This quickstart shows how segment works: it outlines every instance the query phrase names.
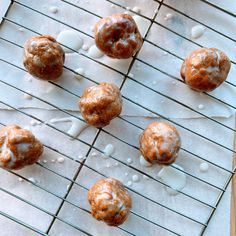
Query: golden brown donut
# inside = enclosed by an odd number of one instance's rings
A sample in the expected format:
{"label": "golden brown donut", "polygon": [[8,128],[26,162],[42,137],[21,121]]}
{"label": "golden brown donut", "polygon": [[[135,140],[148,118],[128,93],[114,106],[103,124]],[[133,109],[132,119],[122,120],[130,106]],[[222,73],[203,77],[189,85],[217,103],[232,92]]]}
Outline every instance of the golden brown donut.
{"label": "golden brown donut", "polygon": [[5,169],[20,169],[28,165],[34,164],[38,160],[40,156],[43,152],[43,145],[35,137],[30,131],[23,129],[17,125],[8,125],[0,130],[0,166]]}
{"label": "golden brown donut", "polygon": [[116,117],[121,113],[122,109],[122,99],[119,88],[116,85],[108,83],[101,83],[101,84],[87,88],[84,92],[82,96],[79,101],[79,105],[81,113],[83,117],[87,123],[96,127],[103,127],[109,124],[112,119]]}
{"label": "golden brown donut", "polygon": [[148,162],[153,163],[157,163],[163,165],[169,165],[175,162],[177,155],[181,145],[181,140],[178,132],[176,128],[172,125],[168,123],[164,122],[153,122],[144,130],[140,136],[139,143],[140,141],[140,150],[143,156]]}
{"label": "golden brown donut", "polygon": [[141,48],[142,42],[142,37],[134,20],[130,15],[126,14],[114,14],[100,20],[95,26],[94,32],[95,34],[95,42],[98,48],[108,56],[113,58],[122,59],[126,59],[131,57]]}
{"label": "golden brown donut", "polygon": [[52,37],[48,35],[40,36],[33,37],[26,41],[24,48],[23,63],[25,67],[31,75],[40,79],[45,80],[54,80],[58,79],[61,75],[63,71],[63,66],[65,58],[64,52],[62,48],[56,40]]}
{"label": "golden brown donut", "polygon": [[100,220],[111,226],[117,226],[122,224],[127,218],[129,214],[132,203],[131,197],[128,191],[126,190],[121,182],[113,178],[108,178],[97,181],[88,192],[88,200],[91,206],[91,213],[93,217],[100,221]]}
{"label": "golden brown donut", "polygon": [[209,92],[215,89],[219,86],[225,81],[230,70],[231,64],[230,60],[225,54],[225,53],[215,48],[201,48],[196,50],[191,53],[187,57],[183,63],[181,69],[181,75],[183,79],[188,86],[194,90],[201,92]]}

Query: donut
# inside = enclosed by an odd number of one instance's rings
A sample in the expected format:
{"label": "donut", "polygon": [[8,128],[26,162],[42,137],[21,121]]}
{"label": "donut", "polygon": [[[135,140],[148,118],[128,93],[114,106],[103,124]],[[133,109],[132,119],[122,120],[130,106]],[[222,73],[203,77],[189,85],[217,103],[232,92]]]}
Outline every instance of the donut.
{"label": "donut", "polygon": [[162,165],[169,165],[175,162],[178,153],[181,145],[181,141],[180,136],[176,128],[172,125],[168,123],[164,122],[153,122],[144,130],[140,136],[139,140],[140,146],[140,151],[145,159],[147,161],[151,163],[156,163]]}
{"label": "donut", "polygon": [[132,204],[132,200],[130,195],[128,191],[126,190],[121,182],[113,178],[107,178],[98,181],[89,189],[88,194],[88,200],[91,206],[91,213],[94,218],[105,223],[110,226],[117,226],[122,224],[128,217]]}
{"label": "donut", "polygon": [[0,130],[0,167],[8,170],[12,170],[21,169],[26,166],[34,164],[39,158],[43,152],[43,146],[40,141],[36,139],[34,135],[28,130],[24,129],[17,125],[8,125]]}
{"label": "donut", "polygon": [[27,40],[24,46],[23,61],[24,66],[31,75],[39,79],[48,81],[51,80],[53,81],[58,79],[62,75],[63,71],[63,66],[65,58],[64,52],[62,48],[56,40],[52,37],[48,35],[40,36],[33,37]]}
{"label": "donut", "polygon": [[103,127],[107,125],[116,117],[121,113],[122,109],[122,99],[119,88],[116,85],[108,83],[101,83],[101,84],[87,88],[84,92],[79,101],[80,111],[85,121],[89,124],[96,127]]}
{"label": "donut", "polygon": [[129,14],[114,14],[100,20],[95,26],[94,32],[95,34],[95,41],[96,45],[103,53],[112,58],[122,59],[126,59],[131,57],[141,48],[142,44],[142,37],[134,20]]}
{"label": "donut", "polygon": [[190,53],[184,61],[181,68],[181,76],[184,82],[192,89],[201,92],[208,92],[212,91],[221,85],[226,79],[231,67],[231,63],[229,59],[226,54],[218,49],[214,48],[200,48]]}

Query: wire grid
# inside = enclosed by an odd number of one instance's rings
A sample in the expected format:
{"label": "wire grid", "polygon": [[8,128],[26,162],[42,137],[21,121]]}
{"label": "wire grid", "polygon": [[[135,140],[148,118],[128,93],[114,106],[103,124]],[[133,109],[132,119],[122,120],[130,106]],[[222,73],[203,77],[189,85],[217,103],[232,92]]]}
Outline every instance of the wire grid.
{"label": "wire grid", "polygon": [[[46,166],[38,162],[37,165],[51,172],[56,175],[68,180],[71,183],[65,196],[63,197],[42,187],[38,184],[33,182],[32,184],[62,200],[61,204],[55,214],[54,214],[7,190],[0,187],[0,190],[12,196],[53,217],[53,219],[46,233],[6,213],[1,211],[0,214],[41,235],[48,235],[55,220],[58,220],[78,230],[86,235],[93,235],[80,227],[69,222],[60,217],[59,213],[64,203],[68,203],[81,210],[90,213],[88,210],[75,204],[67,199],[68,195],[74,184],[88,191],[86,187],[76,181],[77,178],[82,168],[85,167],[105,177],[108,177],[86,163],[86,160],[82,161],[74,160],[74,158],[51,147],[44,144],[45,147],[81,164],[76,173],[73,179],[69,178]],[[213,165],[223,171],[228,173],[229,176],[223,188],[217,186],[186,171],[182,170],[186,175],[219,191],[218,197],[214,205],[209,204],[193,196],[182,191],[179,191],[180,194],[210,208],[211,210],[206,222],[202,222],[162,204],[131,188],[126,187],[132,192],[160,206],[197,224],[201,225],[201,230],[198,235],[203,235],[234,174],[235,174],[235,167],[232,171],[206,159],[206,158],[196,154],[190,150],[180,148],[185,152],[190,154]],[[74,51],[82,56],[114,71],[122,75],[124,79],[120,86],[121,91],[127,79],[143,86],[151,91],[156,93],[181,105],[201,116],[210,120],[218,125],[234,132],[236,130],[220,122],[191,107],[144,84],[132,77],[130,72],[136,60],[144,64],[167,75],[175,80],[182,82],[180,79],[157,68],[137,57],[138,53],[133,57],[126,74],[112,67],[94,59],[81,52]],[[93,39],[91,35],[55,18],[44,13],[21,2],[15,1],[11,1],[9,8],[4,17],[2,23],[7,22],[16,25],[36,34],[41,35],[36,29],[32,29],[21,24],[14,20],[8,18],[8,13],[13,5],[19,5],[25,8],[30,12],[32,11],[46,17],[50,20],[55,21],[79,32]],[[171,122],[177,126],[182,128],[191,133],[235,154],[235,150],[192,130],[185,126],[148,108],[133,100],[123,95],[124,99],[166,120]],[[155,1],[160,3],[155,15],[151,18],[135,12],[130,11],[150,21],[147,31],[143,39],[150,44],[167,52],[182,60],[183,58],[159,46],[148,40],[147,36],[153,24],[156,24],[176,34],[178,34],[165,26],[154,21],[161,7],[165,6],[187,17],[192,18],[178,11],[167,4],[163,1]],[[137,146],[131,144],[111,133],[105,129],[98,129],[94,139],[91,144],[79,138],[77,140],[89,146],[86,156],[90,156],[92,149],[102,153],[101,149],[96,147],[95,143],[102,131],[107,134],[123,143],[128,145],[137,150]],[[40,97],[31,94],[11,84],[1,80],[2,83],[20,92],[30,95],[39,100],[62,112],[67,115],[71,116],[84,122],[82,119]],[[132,210],[131,214],[135,215],[141,219],[157,226],[173,235],[181,235],[176,232],[147,218]],[[165,183],[142,171],[121,161],[112,155],[112,159],[121,163],[138,172],[147,176],[151,179],[167,187]],[[1,101],[1,103],[23,115],[28,116],[38,121],[43,122],[40,118],[34,116],[5,102]],[[68,1],[62,0],[61,1],[101,19],[101,16]],[[76,74],[93,83],[98,84],[98,82],[84,75],[80,74],[69,67],[64,66],[65,69]],[[11,45],[22,48],[22,45],[15,43],[12,39],[6,38],[0,36],[0,40]],[[25,69],[0,57],[0,61],[27,73]],[[119,116],[119,119],[143,131],[142,127],[130,121],[126,117]],[[54,82],[49,82],[52,84],[72,95],[79,98],[78,95]],[[236,110],[236,107],[210,94],[206,95]],[[207,1],[201,1],[206,3],[235,17],[234,13],[225,10]],[[47,123],[47,126],[69,137],[67,133]],[[135,235],[130,231],[122,226],[117,227],[130,235]],[[29,182],[31,181],[17,173],[11,171],[9,172]],[[107,0],[105,1],[125,9],[125,7],[113,1]],[[178,35],[189,41],[199,46],[203,46],[181,35]],[[215,29],[211,28],[214,31],[228,38],[228,36],[216,31]],[[226,81],[231,86],[235,86],[232,82]],[[0,123],[3,126],[7,124]],[[201,21],[200,23],[204,25]]]}

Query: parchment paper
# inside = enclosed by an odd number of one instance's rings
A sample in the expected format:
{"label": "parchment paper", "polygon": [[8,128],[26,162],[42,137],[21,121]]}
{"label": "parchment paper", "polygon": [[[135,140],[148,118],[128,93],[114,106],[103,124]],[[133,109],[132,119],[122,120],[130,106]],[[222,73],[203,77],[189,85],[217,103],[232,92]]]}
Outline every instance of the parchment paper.
{"label": "parchment paper", "polygon": [[[103,159],[98,150],[91,150],[87,159],[78,176],[76,174],[80,168],[80,164],[66,157],[63,164],[51,162],[64,154],[77,160],[79,155],[86,155],[89,149],[88,145],[93,143],[97,130],[91,127],[87,129],[79,136],[80,140],[72,140],[60,131],[67,131],[71,123],[61,123],[53,124],[58,130],[53,129],[46,124],[52,118],[68,117],[68,115],[56,109],[66,110],[79,117],[77,101],[84,89],[94,83],[84,78],[76,79],[72,72],[65,70],[63,76],[56,84],[62,87],[36,80],[23,71],[0,61],[0,87],[1,101],[9,105],[1,104],[0,121],[5,124],[17,123],[31,129],[44,144],[54,149],[46,149],[40,163],[60,174],[58,175],[37,165],[25,169],[17,173],[27,178],[34,177],[38,185],[50,192],[46,192],[23,180],[21,184],[16,176],[1,170],[0,187],[9,191],[54,214],[58,209],[67,192],[68,186],[72,182],[62,177],[75,178],[77,183],[88,189],[98,179],[103,177],[99,173],[117,178],[125,184],[137,173],[141,180],[130,187],[138,193],[132,192],[134,213],[122,227],[136,235],[173,235],[136,215],[140,215],[155,223],[168,228],[182,235],[198,235],[201,229],[199,225],[177,214],[172,213],[152,201],[157,202],[201,222],[206,221],[211,209],[203,204],[181,194],[170,196],[163,185],[152,179],[146,181],[134,168],[140,170],[156,179],[160,167],[156,166],[145,168],[139,164],[139,152],[129,144],[138,147],[138,137],[142,130],[118,118],[102,131],[96,140],[94,146],[102,151],[109,142],[116,148],[112,158]],[[151,42],[158,45],[158,49],[149,42],[145,42],[130,71],[134,78],[126,80],[122,89],[124,100],[123,118],[143,128],[153,121],[160,120],[157,113],[183,126],[231,149],[233,148],[234,132],[192,111],[188,107],[202,113],[229,127],[234,128],[234,111],[226,105],[207,95],[194,92],[179,81],[179,70],[183,59],[190,51],[199,47],[193,42],[189,42],[191,27],[197,23],[165,5],[161,7],[155,20],[166,27],[153,23],[147,38]],[[222,188],[229,177],[228,173],[210,164],[209,170],[206,174],[199,171],[199,166],[202,161],[198,156],[231,170],[232,166],[232,152],[177,126],[182,138],[182,148],[177,163],[191,174]],[[168,1],[163,2],[212,27],[212,29],[207,29],[203,36],[195,41],[204,46],[217,46],[226,52],[232,61],[236,61],[232,48],[234,42],[213,30],[217,30],[232,38],[233,18],[220,12],[198,0],[192,1]],[[108,227],[102,223],[96,221],[87,213],[75,207],[80,206],[89,210],[86,190],[78,185],[74,184],[58,214],[61,219],[94,235],[128,235],[120,229]],[[104,57],[99,61],[114,68],[117,72],[75,53],[66,55],[66,66],[72,69],[84,68],[86,76],[98,82],[106,81],[121,85],[128,70],[131,60],[118,61]],[[28,1],[22,1],[23,3],[48,14],[92,35],[91,26],[99,19],[86,12],[59,1]],[[46,232],[53,219],[50,215],[34,208],[1,191],[0,198],[4,204],[0,204],[0,210]],[[9,13],[9,18],[41,33],[56,36],[60,31],[69,28],[16,4]],[[205,235],[230,235],[230,189],[229,187],[207,230]],[[186,185],[183,192],[209,204],[214,205],[219,195],[218,190],[188,176]],[[102,16],[128,10],[117,7],[106,1],[82,1],[72,1],[79,6]],[[34,33],[25,30],[20,32],[18,26],[6,21],[0,29],[0,35],[21,45]],[[22,49],[0,40],[0,57],[22,68]],[[127,5],[127,1],[117,0],[115,2],[127,7],[139,6],[145,16],[152,18],[159,5],[156,1],[133,0]],[[226,83],[210,94],[235,106],[235,87]],[[0,222],[4,235],[31,235],[33,233],[4,218]],[[55,220],[49,235],[85,235],[59,220]],[[198,16],[194,13],[203,8],[210,13],[214,12],[221,20],[216,24],[212,23],[212,14]],[[35,126],[30,125],[31,119],[27,114],[40,119],[45,123]],[[143,18],[143,31],[143,37],[152,22]],[[228,79],[232,84],[236,74],[234,63]],[[31,100],[24,99],[24,91],[29,92],[38,97]],[[93,45],[93,39],[82,34],[85,45]],[[49,12],[49,6],[57,6],[59,10],[56,15]],[[168,13],[174,14],[171,21],[165,21],[164,16]],[[20,109],[25,114],[12,110],[10,106]],[[132,158],[133,162],[127,167],[127,158]],[[203,111],[198,108],[199,104],[205,105]],[[189,106],[178,105],[177,101]],[[142,108],[130,100],[142,105]],[[225,29],[225,19],[228,25]],[[157,93],[147,88],[153,88]],[[170,96],[168,100],[163,95]],[[177,33],[187,38],[180,37]],[[189,150],[191,154],[183,150]],[[90,155],[94,152],[98,155]]]}

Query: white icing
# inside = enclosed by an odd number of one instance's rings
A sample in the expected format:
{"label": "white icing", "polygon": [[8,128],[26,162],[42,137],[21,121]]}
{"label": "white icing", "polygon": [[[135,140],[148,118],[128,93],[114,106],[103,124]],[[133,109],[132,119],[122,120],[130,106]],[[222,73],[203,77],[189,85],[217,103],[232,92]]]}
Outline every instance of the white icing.
{"label": "white icing", "polygon": [[219,66],[210,66],[206,68],[206,71],[209,73],[215,72],[219,72],[220,71]]}
{"label": "white icing", "polygon": [[116,167],[120,165],[119,164],[117,161],[115,164]]}
{"label": "white icing", "polygon": [[157,84],[157,81],[153,81],[152,84],[155,85]]}
{"label": "white icing", "polygon": [[167,13],[165,17],[164,16],[164,20],[168,20],[173,18],[173,15],[171,13]]}
{"label": "white icing", "polygon": [[19,182],[23,182],[23,178],[19,177],[18,180]]}
{"label": "white icing", "polygon": [[30,177],[27,179],[31,182],[36,184],[37,182],[37,180],[35,178],[31,177]]}
{"label": "white icing", "polygon": [[[8,135],[6,132],[5,136],[6,135],[3,145],[0,147],[0,151],[3,156],[8,155],[10,152],[10,159],[8,163],[5,165],[10,168],[14,165],[14,164],[16,160],[16,158],[14,154],[11,150],[11,149],[7,147],[8,141]],[[0,162],[0,166],[3,166],[3,163]]]}
{"label": "white icing", "polygon": [[107,144],[103,151],[104,155],[108,157],[114,153],[114,149],[115,150],[113,145],[112,144],[108,144],[108,146]]}
{"label": "white icing", "polygon": [[180,191],[185,187],[186,183],[186,177],[185,173],[181,172],[180,170],[185,170],[183,168],[175,164],[172,165],[177,168],[177,169],[174,168],[170,166],[166,166],[161,169],[158,173],[158,177],[162,179],[162,181],[170,187],[175,190]]}
{"label": "white icing", "polygon": [[125,176],[128,176],[128,173],[126,171]]}
{"label": "white icing", "polygon": [[43,160],[43,163],[47,163],[47,160]]}
{"label": "white icing", "polygon": [[29,93],[32,93],[28,91],[28,92],[23,94],[23,98],[29,100],[31,100],[33,98],[31,94]]}
{"label": "white icing", "polygon": [[132,186],[132,181],[128,181],[127,184],[127,186]]}
{"label": "white icing", "polygon": [[110,168],[110,164],[108,162],[106,165],[107,168]]}
{"label": "white icing", "polygon": [[220,65],[220,60],[221,58],[219,50],[216,51],[217,59],[217,63],[219,67]]}
{"label": "white icing", "polygon": [[79,74],[75,74],[76,79],[81,79],[81,78],[85,73],[84,69],[82,68],[77,68],[75,71]]}
{"label": "white icing", "polygon": [[128,158],[127,161],[128,164],[131,164],[133,162],[131,158]]}
{"label": "white icing", "polygon": [[86,157],[82,155],[79,155],[78,158],[78,160],[82,160],[87,158]]}
{"label": "white icing", "polygon": [[82,48],[84,51],[88,51],[89,47],[88,45],[84,44],[82,47]]}
{"label": "white icing", "polygon": [[191,38],[196,39],[202,36],[205,30],[205,27],[201,25],[197,25],[193,27],[192,26],[191,33]]}
{"label": "white icing", "polygon": [[105,54],[99,50],[96,45],[93,45],[89,48],[88,53],[91,58],[97,59],[100,58]]}
{"label": "white icing", "polygon": [[[70,30],[64,30],[66,31],[61,31],[57,37],[57,41],[61,44],[65,52],[69,53],[70,52],[77,51],[82,47],[83,43],[83,41],[78,32]],[[67,47],[63,47],[63,45],[65,46]],[[73,50],[70,50],[71,49]]]}
{"label": "white icing", "polygon": [[93,157],[98,155],[98,153],[97,152],[93,152],[92,151],[91,156],[93,156]]}
{"label": "white icing", "polygon": [[[161,143],[160,149],[164,150],[168,150],[172,153],[176,152],[175,151],[175,147],[176,147],[179,140],[178,136],[170,129],[166,128],[166,127],[165,123],[159,123],[158,126],[154,127],[153,128],[154,132],[158,133],[156,134],[160,134],[163,136],[163,140]],[[154,140],[153,142],[153,146],[156,147],[156,154],[158,160],[160,158],[159,151],[157,143],[158,142]],[[171,140],[170,138],[171,136]]]}
{"label": "white icing", "polygon": [[30,123],[32,126],[40,125],[42,123],[39,121],[35,120],[31,120]]}
{"label": "white icing", "polygon": [[29,143],[20,143],[15,145],[19,152],[20,151],[25,152],[29,149],[30,145]]}
{"label": "white icing", "polygon": [[55,163],[55,160],[53,159],[50,161],[53,163]]}
{"label": "white icing", "polygon": [[146,161],[144,157],[141,155],[140,158],[140,163],[142,166],[149,167],[153,165],[149,162],[147,161]]}
{"label": "white icing", "polygon": [[133,182],[139,182],[140,179],[138,175],[133,175],[132,178]]}
{"label": "white icing", "polygon": [[203,110],[205,107],[203,104],[199,104],[198,107],[199,110]]}
{"label": "white icing", "polygon": [[66,159],[62,157],[58,157],[57,160],[58,163],[63,163],[65,160]]}
{"label": "white icing", "polygon": [[49,7],[49,11],[54,14],[58,12],[58,7],[54,6],[50,6],[52,7]]}
{"label": "white icing", "polygon": [[209,167],[208,163],[204,162],[200,164],[199,168],[201,172],[207,172],[209,168]]}
{"label": "white icing", "polygon": [[135,8],[134,6],[132,10],[137,13],[141,13],[141,8],[137,6],[135,6]]}
{"label": "white icing", "polygon": [[81,134],[89,125],[85,123],[74,117],[65,117],[67,118],[52,119],[51,118],[50,123],[67,122],[71,122],[71,126],[69,130],[67,132],[70,136],[74,137],[74,138]]}
{"label": "white icing", "polygon": [[143,175],[143,179],[145,180],[149,180],[151,178],[147,177],[149,176]]}

